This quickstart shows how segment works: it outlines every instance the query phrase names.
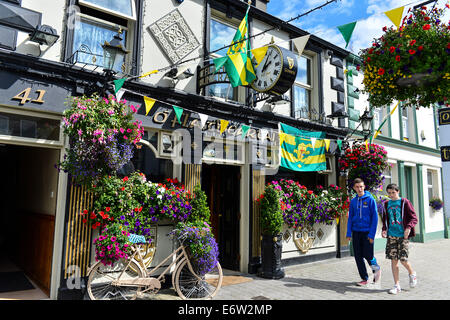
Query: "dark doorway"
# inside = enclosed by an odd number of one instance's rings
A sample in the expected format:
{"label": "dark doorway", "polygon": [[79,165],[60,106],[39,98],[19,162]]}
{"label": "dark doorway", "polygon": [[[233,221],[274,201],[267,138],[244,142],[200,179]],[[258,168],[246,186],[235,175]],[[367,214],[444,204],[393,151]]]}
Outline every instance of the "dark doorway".
{"label": "dark doorway", "polygon": [[219,260],[222,267],[233,270],[239,270],[240,255],[239,254],[239,233],[240,211],[240,167],[227,165],[210,165],[202,164],[202,188],[207,195],[211,214],[211,226],[219,247]]}

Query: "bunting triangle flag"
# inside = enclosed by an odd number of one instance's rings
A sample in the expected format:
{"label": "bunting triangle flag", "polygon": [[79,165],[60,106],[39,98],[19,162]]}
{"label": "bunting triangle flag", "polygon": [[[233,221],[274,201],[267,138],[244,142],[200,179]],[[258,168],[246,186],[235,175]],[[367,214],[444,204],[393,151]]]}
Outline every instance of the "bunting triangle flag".
{"label": "bunting triangle flag", "polygon": [[227,120],[220,120],[220,133],[222,134],[227,127],[229,123],[229,121]]}
{"label": "bunting triangle flag", "polygon": [[149,112],[152,108],[156,101],[157,100],[144,96],[144,101],[146,109],[146,114],[147,116]]}
{"label": "bunting triangle flag", "polygon": [[311,144],[313,151],[315,148],[316,138],[314,137],[309,138],[311,139]]}
{"label": "bunting triangle flag", "polygon": [[142,78],[147,76],[158,72],[158,70],[152,70],[152,71],[142,74],[144,75],[139,76],[139,78]]}
{"label": "bunting triangle flag", "polygon": [[215,66],[215,73],[221,68],[222,68],[229,58],[228,56],[223,56],[225,57],[220,57],[213,59],[213,63]]}
{"label": "bunting triangle flag", "polygon": [[121,78],[123,79],[118,79],[113,81],[114,83],[115,93],[117,93],[122,87],[124,83],[127,79],[128,78]]}
{"label": "bunting triangle flag", "polygon": [[341,151],[342,149],[342,140],[337,140],[336,143],[337,141],[337,145]]}
{"label": "bunting triangle flag", "polygon": [[243,125],[241,126],[242,132],[242,138],[244,139],[250,127],[251,126]]}
{"label": "bunting triangle flag", "polygon": [[297,51],[299,55],[301,55],[309,39],[310,35],[309,34],[304,36],[303,36],[293,39],[292,40]]}
{"label": "bunting triangle flag", "polygon": [[330,141],[329,139],[324,139],[325,143],[326,151],[328,152],[329,151]]}
{"label": "bunting triangle flag", "polygon": [[397,28],[399,28],[401,21],[404,9],[404,6],[397,8],[384,12],[387,17],[392,21]]}
{"label": "bunting triangle flag", "polygon": [[263,46],[265,47],[256,48],[251,50],[252,53],[256,61],[256,66],[258,66],[261,62],[265,56],[267,52],[268,48],[268,46]]}
{"label": "bunting triangle flag", "polygon": [[200,113],[198,114],[201,122],[201,127],[202,129],[205,125],[208,118],[208,115]]}
{"label": "bunting triangle flag", "polygon": [[357,22],[355,22],[357,21],[353,22],[343,25],[337,27],[341,33],[343,37],[346,42],[346,44],[345,48],[347,48],[349,42],[355,27]]}
{"label": "bunting triangle flag", "polygon": [[181,124],[181,117],[183,113],[183,108],[179,107],[173,105],[172,107],[173,107],[175,114],[179,124]]}
{"label": "bunting triangle flag", "polygon": [[123,94],[127,91],[126,90],[122,88],[118,90],[115,94],[117,101],[121,101],[122,99]]}

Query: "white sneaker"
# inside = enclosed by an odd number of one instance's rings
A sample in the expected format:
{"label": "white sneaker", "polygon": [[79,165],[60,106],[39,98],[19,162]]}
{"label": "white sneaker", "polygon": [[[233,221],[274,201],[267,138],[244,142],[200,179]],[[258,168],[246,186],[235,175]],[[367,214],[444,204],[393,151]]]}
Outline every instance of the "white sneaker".
{"label": "white sneaker", "polygon": [[411,288],[413,288],[417,285],[417,281],[416,272],[412,273],[414,274],[409,275],[409,284]]}
{"label": "white sneaker", "polygon": [[400,285],[393,285],[395,286],[391,289],[389,291],[390,294],[396,294],[401,292],[401,290]]}

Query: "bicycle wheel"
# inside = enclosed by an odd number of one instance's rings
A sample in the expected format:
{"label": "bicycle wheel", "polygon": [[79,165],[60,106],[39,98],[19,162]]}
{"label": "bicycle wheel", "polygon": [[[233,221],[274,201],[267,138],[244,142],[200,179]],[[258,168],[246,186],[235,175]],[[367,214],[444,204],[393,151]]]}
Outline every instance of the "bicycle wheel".
{"label": "bicycle wheel", "polygon": [[219,263],[210,271],[201,277],[201,281],[190,271],[187,263],[187,259],[184,259],[176,270],[174,286],[177,293],[182,299],[209,299],[215,296],[222,284],[223,276],[222,269]]}
{"label": "bicycle wheel", "polygon": [[102,262],[97,262],[90,271],[87,284],[87,290],[90,300],[135,300],[142,288],[138,286],[125,286],[115,285],[114,282],[120,278],[120,280],[129,280],[142,277],[142,272],[138,265],[133,261],[127,266],[128,261],[122,259],[110,266],[105,266]]}

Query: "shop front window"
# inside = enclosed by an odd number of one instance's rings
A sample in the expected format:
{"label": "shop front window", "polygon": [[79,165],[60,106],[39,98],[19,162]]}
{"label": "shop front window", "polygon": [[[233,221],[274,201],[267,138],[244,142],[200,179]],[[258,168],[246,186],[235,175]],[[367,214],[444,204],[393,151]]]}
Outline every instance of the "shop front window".
{"label": "shop front window", "polygon": [[0,113],[0,135],[5,135],[29,138],[59,141],[60,137],[60,120],[27,116],[15,114],[4,113]]}

